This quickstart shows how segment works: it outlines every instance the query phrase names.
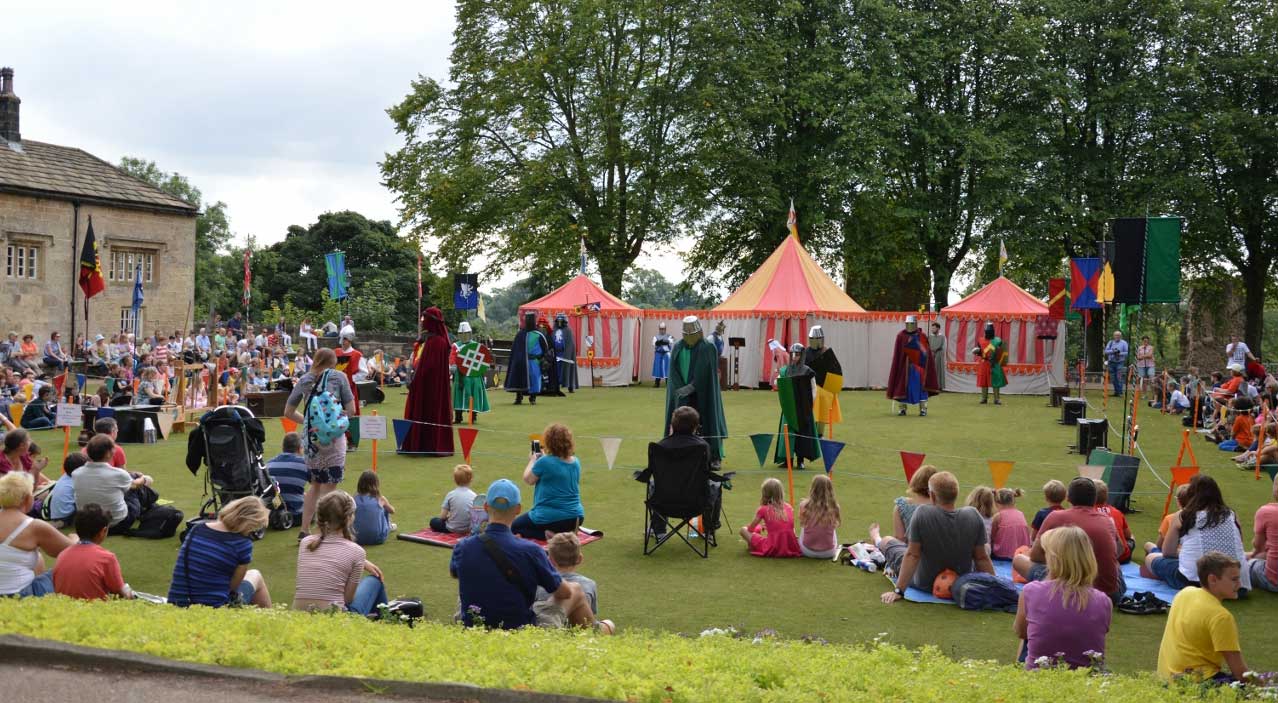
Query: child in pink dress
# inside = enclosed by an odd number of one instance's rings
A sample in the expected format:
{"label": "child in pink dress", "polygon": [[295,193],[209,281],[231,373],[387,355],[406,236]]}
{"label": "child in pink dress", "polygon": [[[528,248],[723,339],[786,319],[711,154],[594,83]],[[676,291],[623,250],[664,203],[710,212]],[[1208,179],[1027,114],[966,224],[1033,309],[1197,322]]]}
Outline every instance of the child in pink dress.
{"label": "child in pink dress", "polygon": [[990,538],[992,557],[1000,559],[1012,559],[1018,548],[1031,545],[1030,528],[1023,513],[1015,507],[1015,499],[1023,495],[1021,489],[1001,488],[995,494],[997,513],[992,517]]}
{"label": "child in pink dress", "polygon": [[783,489],[780,481],[770,477],[763,482],[761,490],[761,502],[753,520],[748,526],[742,527],[740,533],[743,539],[748,543],[750,554],[757,556],[780,558],[798,558],[802,554],[794,529],[794,520],[792,508],[785,503]]}

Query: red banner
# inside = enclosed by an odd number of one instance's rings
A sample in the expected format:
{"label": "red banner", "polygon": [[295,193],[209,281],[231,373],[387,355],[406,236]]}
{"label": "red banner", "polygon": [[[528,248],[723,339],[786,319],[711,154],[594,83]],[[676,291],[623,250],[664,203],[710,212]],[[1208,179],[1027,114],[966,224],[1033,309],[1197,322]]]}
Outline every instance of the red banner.
{"label": "red banner", "polygon": [[1066,311],[1067,289],[1067,283],[1065,278],[1051,278],[1049,282],[1048,294],[1049,318],[1053,320],[1061,320],[1065,318]]}

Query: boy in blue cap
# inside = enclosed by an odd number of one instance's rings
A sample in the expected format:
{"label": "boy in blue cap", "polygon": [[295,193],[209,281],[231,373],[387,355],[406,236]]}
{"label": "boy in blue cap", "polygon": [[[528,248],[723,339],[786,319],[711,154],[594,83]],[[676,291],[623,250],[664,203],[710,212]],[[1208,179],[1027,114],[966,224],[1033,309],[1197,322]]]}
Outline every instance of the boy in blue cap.
{"label": "boy in blue cap", "polygon": [[[529,625],[556,627],[568,624],[595,628],[608,635],[615,629],[609,620],[596,621],[587,598],[579,585],[563,580],[550,562],[543,548],[534,542],[520,538],[511,533],[510,526],[521,510],[520,489],[509,479],[497,479],[486,491],[484,507],[489,519],[486,532],[461,540],[452,552],[449,574],[458,579],[462,621],[467,626],[482,625],[489,628],[516,629]],[[538,586],[550,593],[557,608],[533,608]]]}

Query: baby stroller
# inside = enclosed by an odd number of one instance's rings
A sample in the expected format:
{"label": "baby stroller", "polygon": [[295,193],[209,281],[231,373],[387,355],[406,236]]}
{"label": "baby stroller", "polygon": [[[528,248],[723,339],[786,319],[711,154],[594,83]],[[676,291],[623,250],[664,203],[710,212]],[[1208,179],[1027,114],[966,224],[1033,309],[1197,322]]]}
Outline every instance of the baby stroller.
{"label": "baby stroller", "polygon": [[[261,499],[270,512],[269,526],[278,530],[287,530],[293,526],[293,517],[281,497],[278,484],[271,479],[263,464],[263,443],[266,435],[262,424],[248,408],[236,405],[218,407],[200,417],[199,426],[189,434],[186,464],[193,475],[198,473],[202,463],[206,466],[204,492],[206,500],[197,519],[213,520],[222,506],[236,499],[252,495]],[[260,530],[253,538],[260,539],[263,534]]]}

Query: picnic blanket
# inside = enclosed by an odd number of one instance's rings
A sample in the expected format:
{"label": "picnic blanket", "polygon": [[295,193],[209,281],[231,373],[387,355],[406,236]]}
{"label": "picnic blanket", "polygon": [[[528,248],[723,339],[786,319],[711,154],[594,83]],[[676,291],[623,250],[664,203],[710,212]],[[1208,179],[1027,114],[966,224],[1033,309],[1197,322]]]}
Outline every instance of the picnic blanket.
{"label": "picnic blanket", "polygon": [[[1171,603],[1177,592],[1163,581],[1140,576],[1138,563],[1134,561],[1120,567],[1126,584],[1125,595],[1129,596],[1142,591],[1152,592],[1161,600]],[[954,600],[937,598],[929,591],[924,591],[911,587],[906,589],[905,600],[918,603],[938,603],[954,605]],[[993,560],[995,575],[1008,579],[1012,578],[1011,561]],[[1025,585],[1017,583],[1016,587],[1019,592]]]}
{"label": "picnic blanket", "polygon": [[[442,533],[427,528],[411,533],[400,533],[397,538],[401,540],[453,549],[460,540],[470,536],[466,534]],[[602,539],[603,531],[587,528],[583,526],[578,529],[577,535],[582,546]],[[530,540],[540,545],[543,549],[547,547],[547,541],[538,539]]]}

